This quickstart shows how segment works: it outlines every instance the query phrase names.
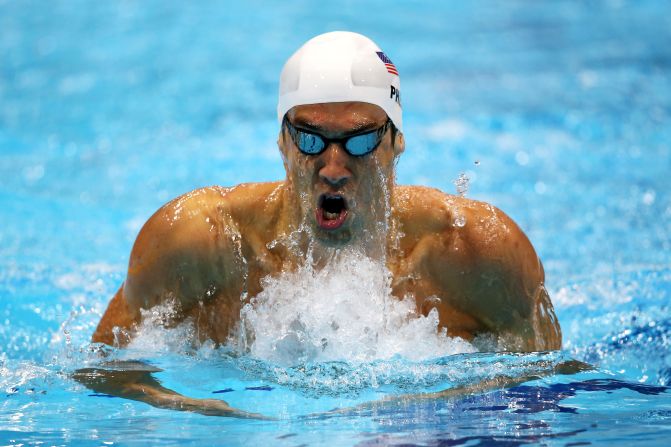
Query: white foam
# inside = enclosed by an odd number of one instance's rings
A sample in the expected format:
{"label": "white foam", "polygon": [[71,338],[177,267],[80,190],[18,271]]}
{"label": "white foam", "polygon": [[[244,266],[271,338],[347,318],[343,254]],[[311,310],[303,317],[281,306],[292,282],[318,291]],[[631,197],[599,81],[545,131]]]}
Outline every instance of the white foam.
{"label": "white foam", "polygon": [[23,361],[7,360],[4,356],[0,356],[0,392],[11,394],[15,393],[19,388],[37,379],[42,379],[50,376],[50,370],[33,362],[27,361]]}
{"label": "white foam", "polygon": [[173,322],[177,313],[177,304],[175,300],[170,299],[148,310],[142,310],[142,320],[130,342],[127,346],[127,351],[132,353],[155,354],[165,354],[173,352],[187,353],[193,350],[196,344],[197,334],[192,320],[188,319],[176,325]]}
{"label": "white foam", "polygon": [[411,360],[420,360],[467,352],[476,352],[475,348],[463,339],[447,337],[445,329],[438,330],[438,313],[434,309],[428,316],[418,315],[414,298],[409,296],[401,300],[391,295],[391,275],[382,262],[376,262],[356,252],[344,250],[338,253],[324,268],[317,270],[307,265],[293,272],[286,272],[275,278],[266,278],[263,282],[263,291],[244,307],[241,313],[241,335],[252,334],[246,347],[254,357],[284,365],[291,365],[311,361],[327,361],[342,360],[361,362],[401,356]]}

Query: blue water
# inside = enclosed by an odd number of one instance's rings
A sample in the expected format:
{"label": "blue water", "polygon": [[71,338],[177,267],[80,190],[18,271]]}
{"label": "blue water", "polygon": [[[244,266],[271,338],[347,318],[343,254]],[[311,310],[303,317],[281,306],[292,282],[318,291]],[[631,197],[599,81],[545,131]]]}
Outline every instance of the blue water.
{"label": "blue water", "polygon": [[[0,439],[2,445],[367,445],[666,445],[671,427],[671,242],[671,16],[668,1],[347,2],[317,6],[310,2],[224,4],[176,2],[0,1],[0,323]],[[71,372],[101,359],[88,340],[109,298],[123,281],[129,250],[141,224],[166,200],[200,186],[280,179],[284,173],[275,142],[278,128],[275,118],[277,79],[284,60],[310,36],[335,29],[359,30],[374,39],[394,61],[402,78],[407,149],[398,166],[398,183],[425,184],[455,193],[454,179],[463,171],[470,179],[468,197],[492,202],[513,217],[527,233],[545,264],[548,285],[565,335],[562,353],[521,356],[467,355],[415,363],[402,359],[359,365],[340,362],[283,368],[249,358],[234,358],[221,351],[111,352],[112,357],[144,361],[164,370],[154,375],[166,385],[196,397],[220,397],[242,408],[280,417],[278,421],[247,421],[160,410],[141,403],[97,395],[69,378]],[[387,404],[318,416],[309,415],[402,393],[439,390],[511,370],[522,376],[541,360],[553,364],[569,357],[592,363],[596,371],[546,377],[507,389],[460,398]]]}

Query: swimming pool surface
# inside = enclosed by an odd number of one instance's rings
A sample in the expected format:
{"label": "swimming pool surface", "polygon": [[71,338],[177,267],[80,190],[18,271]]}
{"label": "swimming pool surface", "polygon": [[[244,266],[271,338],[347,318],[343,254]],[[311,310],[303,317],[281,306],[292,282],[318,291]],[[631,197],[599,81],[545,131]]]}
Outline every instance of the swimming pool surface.
{"label": "swimming pool surface", "polygon": [[[266,3],[23,1],[0,1],[0,445],[484,445],[668,445],[671,428],[671,102],[671,16],[667,1],[348,2],[320,5],[298,1]],[[183,342],[183,331],[150,331],[132,348],[104,353],[87,343],[106,304],[123,280],[130,247],[142,223],[167,200],[200,186],[281,179],[284,170],[275,144],[278,128],[275,116],[277,80],[284,60],[303,42],[316,34],[339,29],[361,32],[375,40],[398,66],[402,81],[407,148],[398,165],[398,183],[430,185],[455,194],[455,179],[463,172],[469,179],[467,197],[493,202],[520,224],[540,254],[564,337],[563,352],[525,355],[466,354],[410,361],[402,356],[356,363],[345,359],[284,365]],[[167,386],[195,397],[221,398],[238,407],[278,418],[264,421],[218,418],[154,408],[144,404],[94,393],[70,378],[77,368],[97,366],[105,358],[161,368],[154,376]],[[571,375],[552,375],[511,388],[451,399],[417,400],[364,405],[385,396],[438,390],[506,373],[524,377],[569,358],[594,364],[597,370]]]}

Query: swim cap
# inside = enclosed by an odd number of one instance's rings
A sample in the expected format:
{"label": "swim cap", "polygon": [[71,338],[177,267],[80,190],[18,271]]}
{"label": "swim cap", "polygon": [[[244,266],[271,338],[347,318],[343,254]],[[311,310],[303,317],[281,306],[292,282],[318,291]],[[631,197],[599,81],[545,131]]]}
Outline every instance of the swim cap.
{"label": "swim cap", "polygon": [[363,35],[351,32],[337,31],[319,35],[308,41],[288,59],[281,71],[278,107],[278,119],[281,123],[286,112],[298,105],[337,102],[359,101],[377,105],[384,110],[397,128],[402,131],[402,112],[400,99],[400,79],[396,68],[391,61],[373,41]]}

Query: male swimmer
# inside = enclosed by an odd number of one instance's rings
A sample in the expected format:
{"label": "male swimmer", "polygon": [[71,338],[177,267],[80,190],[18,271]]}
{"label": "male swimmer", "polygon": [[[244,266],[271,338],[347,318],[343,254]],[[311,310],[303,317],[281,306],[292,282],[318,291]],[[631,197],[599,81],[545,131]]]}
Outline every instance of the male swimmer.
{"label": "male swimmer", "polygon": [[383,260],[392,275],[392,294],[400,298],[408,294],[415,297],[418,313],[427,314],[434,306],[438,311],[440,324],[449,335],[471,340],[494,340],[497,350],[516,351],[555,350],[561,348],[561,331],[544,284],[544,270],[529,240],[510,218],[491,205],[420,186],[395,185],[394,166],[404,149],[400,79],[394,64],[376,44],[364,36],[349,32],[330,32],[311,39],[288,59],[280,76],[278,112],[280,127],[278,143],[286,172],[285,181],[242,185],[232,188],[213,187],[196,190],[171,201],[156,212],[142,228],[132,249],[126,281],[111,301],[94,334],[93,342],[126,344],[142,317],[141,311],[168,301],[175,306],[175,323],[192,316],[201,337],[225,344],[237,326],[242,305],[261,291],[262,278],[295,269],[308,258],[318,268],[339,250],[356,245],[370,257]]}
{"label": "male swimmer", "polygon": [[[278,109],[280,128],[278,143],[286,172],[285,181],[199,189],[171,201],[155,213],[143,227],[132,249],[126,281],[111,301],[94,334],[92,341],[122,345],[129,341],[142,318],[142,311],[164,303],[175,307],[174,324],[192,316],[201,338],[224,344],[238,327],[241,306],[261,291],[263,278],[295,270],[307,261],[319,269],[340,251],[353,247],[385,264],[392,276],[392,294],[397,297],[414,296],[418,315],[437,308],[440,326],[448,333],[497,350],[514,351],[555,350],[561,348],[561,331],[544,285],[544,270],[529,240],[511,219],[493,206],[425,187],[395,185],[394,166],[404,149],[400,80],[395,66],[376,44],[364,36],[349,32],[331,32],[311,39],[289,58],[281,72]],[[153,369],[136,365],[131,368],[94,368],[77,371],[75,378],[96,391],[138,400],[160,407],[239,417],[260,417],[231,408],[222,400],[188,398],[162,386],[151,375]],[[501,377],[467,387],[421,396],[446,397],[519,382],[530,379]],[[569,363],[555,367],[554,372],[568,372],[583,368]]]}

